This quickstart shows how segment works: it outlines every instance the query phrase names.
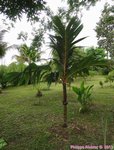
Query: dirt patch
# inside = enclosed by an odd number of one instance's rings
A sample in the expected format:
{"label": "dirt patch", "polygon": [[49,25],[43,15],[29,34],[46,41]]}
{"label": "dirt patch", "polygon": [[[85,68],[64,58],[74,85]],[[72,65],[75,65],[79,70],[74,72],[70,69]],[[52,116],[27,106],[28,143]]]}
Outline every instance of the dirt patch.
{"label": "dirt patch", "polygon": [[64,140],[64,141],[68,141],[69,140],[69,136],[73,133],[78,134],[83,134],[84,132],[87,128],[88,127],[84,127],[81,125],[79,125],[75,123],[69,123],[67,128],[63,128],[62,125],[52,125],[54,126],[50,128],[49,131],[57,137],[58,137]]}

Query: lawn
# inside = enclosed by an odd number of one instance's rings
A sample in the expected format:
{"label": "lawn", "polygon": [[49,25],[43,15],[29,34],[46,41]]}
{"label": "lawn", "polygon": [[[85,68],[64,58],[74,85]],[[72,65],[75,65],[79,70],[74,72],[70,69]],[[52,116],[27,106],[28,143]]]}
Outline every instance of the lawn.
{"label": "lawn", "polygon": [[[89,85],[95,84],[94,85],[92,97],[93,102],[91,106],[90,111],[84,114],[80,114],[78,110],[80,106],[76,99],[76,96],[71,89],[68,88],[68,102],[69,100],[68,109],[68,128],[62,128],[63,118],[62,93],[62,84],[52,84],[51,88],[48,91],[46,84],[41,84],[42,88],[43,96],[39,98],[35,96],[36,92],[36,87],[30,86],[10,87],[4,90],[0,97],[0,136],[6,140],[7,144],[2,150],[69,150],[71,145],[103,145],[105,137],[106,141],[106,145],[114,145],[114,87],[109,85],[108,83],[104,85],[104,89],[100,87],[99,82],[100,80],[104,81],[106,79],[102,76],[93,76],[95,77],[90,77],[86,79],[86,84]],[[73,85],[79,85],[83,78],[79,78]],[[107,130],[106,135],[103,133],[106,128]],[[105,127],[106,123],[107,120],[107,127]]]}

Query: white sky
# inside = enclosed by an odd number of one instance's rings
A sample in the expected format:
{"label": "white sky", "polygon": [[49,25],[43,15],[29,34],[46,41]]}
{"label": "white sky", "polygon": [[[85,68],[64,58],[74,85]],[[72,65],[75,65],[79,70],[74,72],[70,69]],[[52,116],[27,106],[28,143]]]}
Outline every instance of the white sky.
{"label": "white sky", "polygon": [[[79,43],[81,44],[80,45],[89,47],[90,46],[97,46],[97,41],[96,34],[94,30],[96,26],[96,24],[99,20],[100,14],[101,16],[101,10],[102,12],[105,3],[108,2],[109,4],[113,4],[114,2],[114,0],[101,0],[101,2],[98,2],[96,5],[96,6],[90,8],[88,11],[84,10],[83,13],[82,22],[84,26],[83,30],[82,31],[79,36],[80,37],[88,36],[89,37]],[[29,35],[31,32],[32,27],[31,26],[29,23],[27,23],[25,18],[24,17],[21,21],[17,21],[16,25],[15,23],[15,28],[12,28],[10,32],[11,33],[7,33],[4,39],[5,41],[9,43],[9,45],[15,44],[19,44],[22,42],[18,40],[17,39],[17,34],[21,32],[21,31],[28,32]],[[13,55],[17,54],[17,51],[15,50],[9,50],[4,58],[0,60],[0,64],[9,64],[13,61],[12,58]],[[52,10],[52,11],[56,12],[58,7],[65,6],[65,4],[62,5],[61,0],[45,0],[48,4]],[[49,55],[49,49],[44,46],[43,45],[43,49],[46,49],[44,54],[43,57],[47,58]]]}

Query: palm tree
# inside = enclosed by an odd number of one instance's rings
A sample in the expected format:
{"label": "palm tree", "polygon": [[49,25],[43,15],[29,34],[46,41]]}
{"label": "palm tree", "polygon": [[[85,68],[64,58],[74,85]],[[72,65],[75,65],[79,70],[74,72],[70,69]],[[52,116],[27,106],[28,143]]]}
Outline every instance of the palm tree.
{"label": "palm tree", "polygon": [[67,127],[67,103],[68,105],[67,96],[67,91],[66,86],[68,81],[69,75],[69,69],[72,67],[73,63],[73,57],[74,51],[76,47],[75,44],[76,44],[86,38],[86,37],[81,38],[77,40],[76,39],[76,38],[83,28],[83,26],[80,21],[76,18],[75,17],[71,18],[71,19],[68,24],[63,23],[59,17],[60,16],[55,16],[53,19],[53,25],[55,33],[55,35],[50,35],[50,39],[51,41],[50,46],[52,49],[53,53],[58,56],[54,59],[54,60],[59,69],[60,76],[62,81],[63,91],[63,97],[64,115],[64,122],[63,127]]}
{"label": "palm tree", "polygon": [[[20,54],[21,55],[18,55],[12,56],[16,58],[19,63],[22,63],[27,62],[28,64],[29,65],[38,61],[40,61],[40,54],[42,53],[37,50],[32,46],[29,47],[25,44],[21,45],[19,48],[18,46],[18,50]],[[29,72],[29,84],[31,84],[32,78],[31,71],[31,67],[27,67],[30,69]]]}
{"label": "palm tree", "polygon": [[76,39],[79,34],[82,30],[83,29],[83,25],[81,24],[80,20],[74,17],[72,17],[68,23],[65,23],[60,20],[63,20],[58,17],[60,16],[55,16],[53,19],[53,28],[55,32],[55,35],[50,35],[50,41],[51,39],[50,46],[52,48],[52,52],[54,56],[54,58],[53,60],[56,65],[56,66],[59,71],[59,75],[61,79],[63,88],[63,100],[64,116],[64,120],[63,127],[67,127],[67,103],[68,105],[67,96],[67,90],[66,86],[68,82],[76,73],[85,72],[91,66],[95,66],[108,65],[105,60],[98,57],[99,53],[98,52],[95,56],[93,53],[91,53],[82,57],[78,57],[78,52],[77,54],[76,48],[80,46],[76,46],[77,43],[85,39],[86,37],[81,38],[77,40]]}
{"label": "palm tree", "polygon": [[29,64],[33,63],[34,62],[39,61],[41,52],[37,52],[39,51],[37,50],[33,47],[31,46],[29,47],[25,44],[24,44],[19,47],[17,47],[18,51],[19,51],[20,55],[16,55],[13,57],[16,57],[17,61],[22,63],[23,61],[23,63],[26,62]]}

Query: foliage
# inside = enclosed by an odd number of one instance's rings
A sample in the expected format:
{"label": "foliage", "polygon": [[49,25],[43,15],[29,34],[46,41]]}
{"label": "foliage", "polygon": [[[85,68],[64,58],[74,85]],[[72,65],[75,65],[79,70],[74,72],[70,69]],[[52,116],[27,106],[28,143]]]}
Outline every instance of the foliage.
{"label": "foliage", "polygon": [[107,59],[107,65],[103,67],[101,67],[101,71],[103,75],[108,75],[110,71],[114,70],[114,60],[112,59]]}
{"label": "foliage", "polygon": [[102,67],[102,74],[104,75],[108,75],[108,73],[112,70],[108,67],[104,67],[103,69]]}
{"label": "foliage", "polygon": [[[31,41],[30,48],[33,49],[38,50],[38,52],[41,48],[42,44],[44,41],[44,34],[46,29],[44,28],[46,28],[44,23],[44,25],[43,26],[44,21],[40,20],[39,23],[38,22],[40,28],[36,29],[35,26],[32,30],[32,31],[31,35],[33,36],[33,39],[31,39],[32,43]],[[16,39],[21,40],[24,42],[26,42],[26,41],[28,38],[28,33],[23,31],[22,31],[18,34],[18,38]],[[25,43],[24,45],[26,45]]]}
{"label": "foliage", "polygon": [[59,72],[54,72],[50,71],[46,73],[44,77],[44,81],[46,81],[49,89],[49,87],[50,87],[53,82],[57,83],[59,76]]}
{"label": "foliage", "polygon": [[[56,34],[55,36],[51,35],[50,36],[51,43],[50,46],[52,49],[53,56],[53,60],[56,66],[56,69],[60,71],[60,77],[63,81],[63,74],[68,74],[74,60],[74,58],[76,62],[76,55],[75,48],[76,48],[75,44],[76,44],[82,40],[86,38],[86,37],[76,40],[75,39],[81,31],[83,29],[83,25],[81,23],[78,19],[72,18],[67,25],[66,27],[64,24],[65,23],[62,23],[58,16],[55,16],[53,20],[54,24],[54,29]],[[66,70],[66,73],[63,72]]]}
{"label": "foliage", "polygon": [[67,0],[67,3],[69,7],[67,11],[68,13],[67,12],[67,17],[70,18],[70,16],[74,16],[72,15],[78,16],[78,14],[84,15],[81,13],[81,12],[83,8],[89,9],[90,7],[95,5],[98,1],[101,1],[99,0],[85,0],[87,1],[83,0]]}
{"label": "foliage", "polygon": [[[93,58],[93,56],[100,61],[101,61],[105,60],[105,56],[106,56],[104,49],[96,47],[88,47],[90,48],[86,48],[85,51],[85,52],[87,56],[91,55]],[[103,65],[96,66],[98,65],[94,66],[91,66],[89,69],[89,74],[90,72],[92,76],[92,73],[95,74],[93,73],[97,74],[102,73],[102,70],[105,70],[103,69],[107,67]]]}
{"label": "foliage", "polygon": [[78,102],[82,105],[81,106],[79,110],[79,112],[84,112],[88,110],[88,107],[90,103],[91,98],[90,100],[91,95],[91,91],[94,85],[88,86],[85,87],[84,82],[82,82],[80,86],[80,88],[76,87],[77,86],[73,87],[72,86],[73,91],[77,94],[78,98],[77,97]]}
{"label": "foliage", "polygon": [[10,72],[8,73],[3,70],[0,70],[0,84],[2,88],[6,88],[6,86],[14,86],[21,85],[25,83],[25,80],[22,75],[22,72]]}
{"label": "foliage", "polygon": [[114,46],[114,37],[113,39],[114,35],[114,13],[113,11],[114,7],[109,5],[106,3],[104,7],[104,11],[103,9],[100,19],[100,21],[98,22],[95,30],[97,34],[98,42],[99,47],[100,47],[106,50],[107,52],[107,59],[110,56],[112,59],[114,55],[114,50],[113,52]]}
{"label": "foliage", "polygon": [[17,0],[15,2],[12,0],[1,0],[0,3],[0,13],[3,13],[7,17],[13,20],[17,19],[17,18],[21,19],[23,13],[26,14],[28,19],[37,19],[42,9],[43,11],[45,3],[44,0],[32,0],[34,1],[28,0],[30,1],[26,0],[23,1]]}
{"label": "foliage", "polygon": [[96,2],[100,0],[86,0],[88,1],[82,0],[67,0],[67,2],[73,10],[73,8],[77,9],[75,8],[79,9],[81,6],[85,6],[89,8],[91,5],[95,5]]}
{"label": "foliage", "polygon": [[4,66],[0,66],[0,86],[1,88],[5,88],[7,85],[7,74],[6,67]]}
{"label": "foliage", "polygon": [[[21,63],[17,64],[18,63],[12,63],[8,66],[5,66],[1,65],[0,68],[0,83],[3,89],[4,88],[7,86],[14,86],[26,84],[40,85],[41,80],[42,81],[45,81],[49,83],[50,82],[48,78],[46,77],[50,74],[49,69],[50,71],[50,66],[48,64],[40,65],[36,65],[35,63],[31,63],[27,66]],[[39,88],[38,90],[40,90]]]}
{"label": "foliage", "polygon": [[114,70],[113,70],[109,72],[106,78],[106,81],[109,82],[110,82],[110,85],[112,81],[113,83],[114,79]]}
{"label": "foliage", "polygon": [[13,62],[7,66],[7,70],[8,74],[10,72],[21,72],[25,69],[26,65],[22,63],[19,63]]}
{"label": "foliage", "polygon": [[[31,46],[30,44],[31,49],[34,49],[38,51],[40,50],[42,45],[44,41],[44,36],[45,28],[45,24],[44,27],[39,26],[41,27],[39,29],[33,28],[33,30],[32,34],[34,38],[32,40]],[[42,24],[42,26],[43,26],[43,25]]]}
{"label": "foliage", "polygon": [[17,39],[20,40],[21,38],[22,41],[26,41],[28,38],[28,33],[23,31],[21,31],[18,35]]}
{"label": "foliage", "polygon": [[42,95],[40,84],[42,81],[45,81],[50,82],[47,80],[45,80],[48,73],[49,75],[49,71],[50,67],[48,64],[41,65],[37,65],[34,63],[29,64],[27,67],[26,67],[22,73],[21,78],[19,82],[20,83],[29,84],[33,84],[33,85],[37,90],[37,94],[35,94],[39,97],[43,96]]}
{"label": "foliage", "polygon": [[31,63],[27,66],[26,66],[22,73],[21,80],[18,82],[23,83],[23,79],[25,81],[24,84],[32,84],[33,80],[32,82],[33,78],[32,76],[34,71],[37,67],[38,66],[34,63]]}
{"label": "foliage", "polygon": [[[44,41],[44,32],[45,32],[44,28],[40,27],[40,29],[33,28],[33,33],[32,31],[33,38],[31,43],[30,46],[27,46],[27,44],[23,44],[20,46],[16,46],[17,50],[19,51],[20,55],[16,55],[13,57],[16,57],[17,61],[21,63],[23,63],[27,62],[29,64],[31,63],[40,61],[40,56],[42,52],[41,51],[41,47]],[[27,33],[23,32],[22,32],[18,35],[18,39],[23,39],[21,40],[26,41],[28,37]]]}
{"label": "foliage", "polygon": [[[24,71],[25,65],[21,64],[12,63],[8,66],[1,65],[0,68],[0,83],[3,89],[4,88],[7,86],[14,86],[21,85],[25,83],[25,79],[23,79],[25,78],[21,79],[22,77],[22,72]],[[21,83],[20,81],[21,80]]]}
{"label": "foliage", "polygon": [[85,49],[87,55],[95,55],[95,57],[96,57],[100,60],[104,60],[106,55],[104,49],[96,47],[97,48],[91,47]]}
{"label": "foliage", "polygon": [[69,71],[69,76],[73,76],[71,75],[78,73],[80,74],[81,72],[83,73],[84,71],[84,74],[89,74],[89,70],[91,70],[95,69],[95,72],[99,67],[101,68],[107,66],[108,66],[108,61],[105,59],[101,59],[99,56],[99,54],[94,55],[94,53],[90,53],[90,54],[84,57],[83,57],[80,59],[76,61],[74,59],[74,64],[73,62],[72,66]]}
{"label": "foliage", "polygon": [[6,141],[2,138],[0,138],[0,149],[1,149],[5,146],[7,145]]}
{"label": "foliage", "polygon": [[40,59],[40,55],[41,53],[33,47],[29,47],[25,44],[24,44],[19,47],[17,47],[18,51],[19,51],[20,55],[16,55],[14,56],[20,64],[21,63],[27,62],[29,64],[33,62],[35,62],[39,60]]}
{"label": "foliage", "polygon": [[23,73],[21,72],[10,72],[8,73],[7,74],[7,78],[6,78],[8,83],[9,83],[10,86],[16,86],[25,84],[25,79],[23,77]]}
{"label": "foliage", "polygon": [[47,82],[48,89],[49,87],[50,89],[50,87],[53,82],[57,83],[60,78],[59,77],[59,71],[56,67],[54,62],[53,61],[52,59],[51,61],[47,63],[47,69],[46,67],[45,72],[43,77],[43,81]]}
{"label": "foliage", "polygon": [[5,55],[7,48],[7,46],[6,42],[3,42],[3,37],[6,31],[7,30],[0,30],[0,58],[1,58]]}

